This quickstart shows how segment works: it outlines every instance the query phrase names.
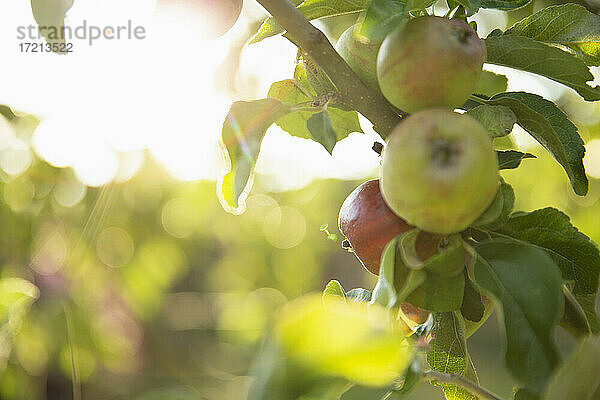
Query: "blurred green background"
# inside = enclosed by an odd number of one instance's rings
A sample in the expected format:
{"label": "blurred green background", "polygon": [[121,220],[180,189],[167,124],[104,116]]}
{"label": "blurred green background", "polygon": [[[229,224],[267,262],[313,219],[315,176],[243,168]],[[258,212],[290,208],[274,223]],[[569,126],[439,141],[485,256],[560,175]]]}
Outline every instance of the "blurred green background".
{"label": "blurred green background", "polygon": [[[309,292],[321,291],[330,279],[338,279],[347,290],[356,287],[373,288],[375,281],[352,254],[342,249],[336,217],[344,198],[363,181],[316,180],[295,191],[271,192],[270,175],[258,175],[244,215],[228,215],[218,203],[213,181],[180,182],[146,154],[142,169],[130,180],[97,188],[87,187],[78,180],[71,168],[55,168],[31,152],[31,162],[23,168],[13,148],[2,145],[0,160],[0,399],[11,400],[69,399],[79,391],[84,399],[171,399],[244,400],[250,381],[249,368],[273,313],[287,301]],[[517,146],[539,157],[525,161],[518,170],[502,172],[517,194],[516,209],[527,211],[551,205],[571,215],[574,225],[600,243],[600,105],[586,103],[570,92],[562,92],[557,102],[579,127],[587,147],[586,166],[591,177],[588,196],[575,197],[561,168],[542,148],[515,131],[511,136],[512,144],[504,138],[499,147]],[[512,391],[510,378],[502,366],[502,345],[495,316],[468,341],[483,386],[505,397]],[[2,123],[11,125],[22,151],[31,147],[31,137],[39,122],[33,115],[21,114],[9,121],[1,115]],[[410,398],[441,399],[441,390],[424,384]],[[354,388],[344,399],[372,399],[360,388]],[[567,334],[557,330],[557,338],[565,351],[573,344]],[[345,23],[329,27],[329,33],[335,37],[354,21],[350,19]],[[332,241],[321,228],[325,223],[338,238]],[[518,17],[518,12],[507,20],[509,24]],[[497,23],[493,14],[489,27]]]}
{"label": "blurred green background", "polygon": [[[375,280],[352,255],[341,248],[341,237],[333,242],[320,227],[328,223],[330,233],[337,233],[336,220],[340,204],[360,181],[319,180],[297,191],[269,194],[260,183],[269,177],[258,176],[246,213],[240,216],[226,214],[217,202],[214,182],[177,182],[148,158],[139,173],[128,182],[110,184],[101,188],[87,188],[76,180],[71,169],[58,169],[34,157],[30,167],[16,176],[8,173],[12,161],[0,154],[1,177],[0,230],[0,249],[2,288],[6,293],[18,291],[21,277],[39,288],[39,298],[33,302],[3,295],[0,337],[0,399],[71,399],[73,363],[85,399],[130,399],[154,389],[159,395],[168,389],[199,399],[243,399],[249,383],[248,370],[270,317],[285,301],[312,291],[321,291],[329,279],[338,279],[345,288],[373,287]],[[538,159],[526,160],[519,170],[502,173],[516,189],[518,210],[529,210],[552,205],[572,215],[574,223],[596,241],[600,241],[600,181],[592,178],[590,193],[582,199],[574,196],[560,167],[539,148],[532,149]],[[482,384],[502,395],[510,394],[511,384],[502,366],[501,345],[494,317],[469,341]],[[24,143],[36,125],[37,119],[27,116],[12,121]],[[412,398],[439,398],[438,390],[424,385]],[[598,136],[600,125],[581,127],[587,142]],[[559,340],[568,347],[568,336],[558,331]],[[563,98],[565,109],[569,110],[571,98]],[[351,393],[361,398],[357,388]]]}

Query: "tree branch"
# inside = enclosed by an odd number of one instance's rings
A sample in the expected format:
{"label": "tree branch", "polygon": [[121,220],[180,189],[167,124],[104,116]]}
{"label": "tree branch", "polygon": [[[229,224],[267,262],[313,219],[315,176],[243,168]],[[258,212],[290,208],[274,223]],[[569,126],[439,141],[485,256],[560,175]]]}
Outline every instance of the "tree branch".
{"label": "tree branch", "polygon": [[400,121],[405,113],[396,111],[392,105],[385,99],[365,85],[336,51],[323,33],[315,27],[287,0],[257,0],[277,21],[288,33],[288,34],[314,62],[322,68],[336,86],[345,101],[373,123],[374,127],[383,137],[387,136]]}
{"label": "tree branch", "polygon": [[461,387],[477,397],[481,400],[502,400],[502,399],[484,389],[478,385],[466,379],[462,376],[457,374],[450,374],[429,370],[423,372],[424,379],[441,383],[450,384]]}

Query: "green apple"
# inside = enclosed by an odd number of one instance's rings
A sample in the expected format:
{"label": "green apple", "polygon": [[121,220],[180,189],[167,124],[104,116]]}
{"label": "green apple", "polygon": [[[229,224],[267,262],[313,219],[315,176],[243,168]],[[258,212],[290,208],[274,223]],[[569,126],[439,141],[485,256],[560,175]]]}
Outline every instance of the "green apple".
{"label": "green apple", "polygon": [[369,42],[366,37],[367,43],[357,39],[354,34],[354,25],[344,31],[338,40],[335,47],[338,52],[351,68],[367,86],[380,93],[377,75],[377,55],[382,42]]}
{"label": "green apple", "polygon": [[385,97],[395,106],[409,113],[425,108],[434,107],[456,108],[462,105],[473,92],[480,78],[483,64],[486,58],[486,50],[484,42],[478,37],[476,32],[463,20],[432,16],[414,18],[390,33],[384,41],[378,54],[377,72],[380,88]]}
{"label": "green apple", "polygon": [[380,181],[380,185],[383,198],[392,211],[410,224],[428,232],[447,234],[462,231],[475,221],[492,202],[499,187],[499,177],[497,159],[489,134],[484,127],[471,117],[442,108],[422,110],[410,115],[395,128],[390,135],[383,153]]}

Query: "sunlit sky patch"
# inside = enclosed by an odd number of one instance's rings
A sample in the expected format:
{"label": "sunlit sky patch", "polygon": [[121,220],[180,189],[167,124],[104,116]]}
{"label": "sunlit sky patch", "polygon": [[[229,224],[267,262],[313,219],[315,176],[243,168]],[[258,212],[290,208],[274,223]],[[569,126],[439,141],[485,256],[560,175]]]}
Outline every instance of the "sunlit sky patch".
{"label": "sunlit sky patch", "polygon": [[[35,24],[28,2],[9,2],[9,12],[0,15],[1,36],[0,51],[9,55],[1,78],[0,102],[40,117],[42,122],[33,138],[34,151],[56,167],[73,167],[78,178],[87,185],[98,186],[114,180],[122,181],[131,177],[142,162],[142,150],[146,150],[174,176],[180,180],[216,179],[223,165],[217,145],[222,123],[231,101],[264,97],[272,81],[290,78],[297,50],[285,39],[278,36],[248,47],[242,53],[240,71],[234,85],[242,89],[232,99],[220,89],[224,86],[218,79],[221,65],[231,45],[245,34],[248,23],[263,12],[254,2],[246,2],[242,16],[232,30],[222,37],[212,41],[203,41],[202,21],[191,19],[187,10],[174,8],[157,13],[154,0],[77,0],[68,14],[66,25],[79,26],[83,21],[100,26],[126,24],[128,20],[147,28],[148,38],[142,41],[98,41],[91,47],[84,41],[73,40],[75,52],[67,56],[51,54],[22,54],[17,51],[16,25]],[[355,179],[376,174],[378,159],[370,147],[376,138],[367,121],[362,120],[367,135],[354,134],[337,145],[331,157],[320,144],[289,136],[274,125],[267,133],[257,168],[260,174],[270,176],[271,190],[284,190],[304,186],[316,177]],[[494,68],[510,75],[510,90],[528,90],[556,100],[563,89],[540,78],[541,85],[532,86],[532,76]],[[505,19],[501,13],[489,13],[479,24],[480,35],[504,25]]]}

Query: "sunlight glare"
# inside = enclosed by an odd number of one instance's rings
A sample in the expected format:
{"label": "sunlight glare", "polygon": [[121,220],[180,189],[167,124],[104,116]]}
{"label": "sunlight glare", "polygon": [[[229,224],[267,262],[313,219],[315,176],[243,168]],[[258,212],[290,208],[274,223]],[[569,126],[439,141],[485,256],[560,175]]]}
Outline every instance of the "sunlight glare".
{"label": "sunlight glare", "polygon": [[585,169],[588,175],[593,178],[600,179],[600,139],[594,139],[586,144],[586,151],[585,156],[583,161],[584,163]]}
{"label": "sunlight glare", "polygon": [[[140,41],[100,41],[91,46],[75,42],[77,51],[67,56],[41,54],[34,64],[28,54],[10,60],[13,69],[23,71],[5,82],[0,102],[38,116],[42,121],[33,138],[33,147],[36,153],[56,167],[72,167],[77,177],[86,185],[99,186],[114,181],[122,182],[131,178],[141,166],[144,150],[161,163],[171,175],[180,180],[216,180],[224,164],[217,147],[222,124],[233,99],[251,100],[265,97],[272,82],[291,78],[297,49],[284,37],[269,38],[258,45],[247,46],[242,50],[239,71],[232,86],[234,93],[224,93],[221,68],[232,46],[244,36],[251,19],[243,14],[231,31],[216,40],[205,41],[203,27],[186,8],[179,7],[155,8],[155,0],[136,0],[132,2],[90,0],[76,3],[67,15],[66,24],[75,26],[85,20],[96,25],[117,25],[129,19],[147,28],[147,39]],[[377,134],[352,134],[338,144],[330,156],[319,143],[292,137],[274,125],[266,136],[257,167],[259,174],[273,176],[272,190],[286,190],[303,187],[316,178],[355,179],[375,174],[379,158],[370,148]],[[21,24],[34,23],[28,5],[12,6],[13,15],[18,15]],[[257,10],[245,5],[244,13],[256,18]]]}

